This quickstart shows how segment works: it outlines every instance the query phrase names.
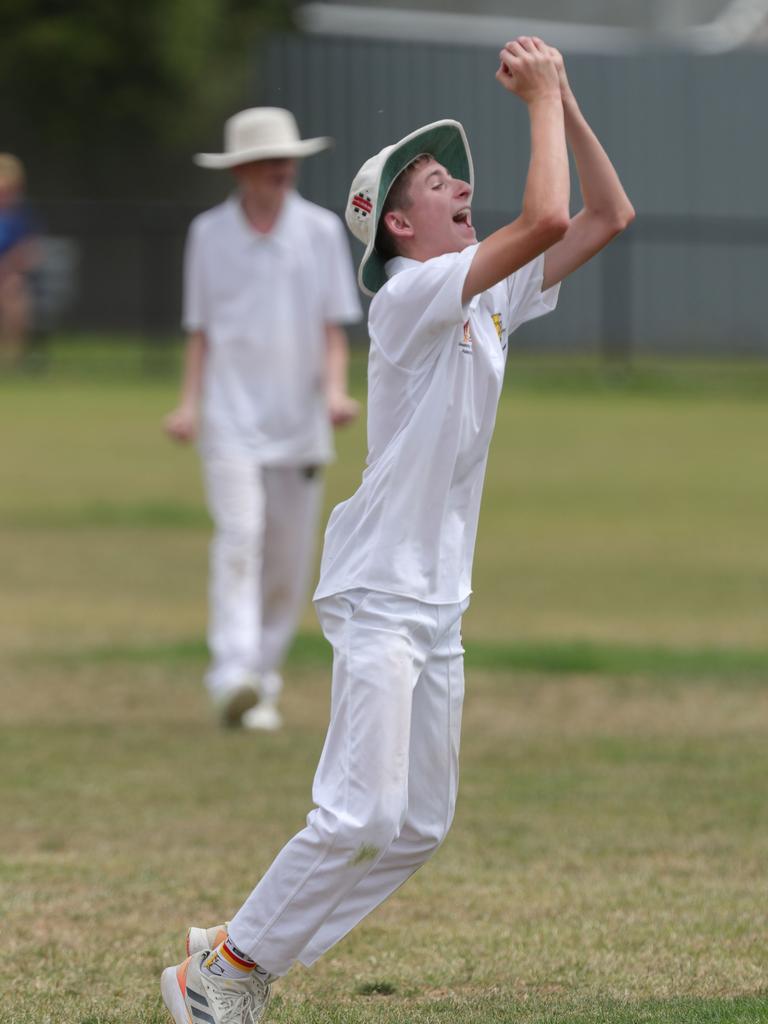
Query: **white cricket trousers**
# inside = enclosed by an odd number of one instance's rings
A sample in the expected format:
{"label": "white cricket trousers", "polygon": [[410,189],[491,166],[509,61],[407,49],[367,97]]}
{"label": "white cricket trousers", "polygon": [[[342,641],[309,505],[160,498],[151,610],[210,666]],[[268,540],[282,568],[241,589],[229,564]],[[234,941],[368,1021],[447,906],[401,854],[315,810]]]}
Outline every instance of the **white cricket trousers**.
{"label": "white cricket trousers", "polygon": [[310,475],[301,467],[263,466],[249,457],[232,455],[203,458],[203,472],[209,509],[214,525],[210,554],[208,644],[212,658],[205,682],[213,698],[260,675],[279,684],[279,669],[298,624],[307,590],[322,492],[321,469]]}
{"label": "white cricket trousers", "polygon": [[353,590],[315,602],[322,627],[334,650],[330,724],[313,786],[314,809],[308,815],[305,828],[286,844],[228,926],[235,945],[276,976],[286,973],[295,961],[311,964],[411,876],[442,842],[453,818],[458,782],[458,755],[464,683],[460,622],[469,601],[443,606],[365,590]]}

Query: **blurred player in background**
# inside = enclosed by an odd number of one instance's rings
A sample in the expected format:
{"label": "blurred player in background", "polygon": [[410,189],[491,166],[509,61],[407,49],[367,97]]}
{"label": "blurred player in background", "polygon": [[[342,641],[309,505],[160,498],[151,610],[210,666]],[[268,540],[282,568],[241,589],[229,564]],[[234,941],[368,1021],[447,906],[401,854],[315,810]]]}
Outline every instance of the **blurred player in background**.
{"label": "blurred player in background", "polygon": [[[313,787],[314,807],[303,830],[287,843],[228,925],[190,931],[188,960],[163,972],[161,991],[176,1024],[198,1019],[214,1024],[252,1024],[264,1015],[272,982],[297,962],[312,964],[412,875],[443,841],[453,817],[458,781],[458,751],[464,687],[461,617],[469,602],[473,553],[486,462],[504,375],[509,335],[522,323],[555,308],[560,281],[596,253],[630,222],[634,213],[611,162],[582,115],[570,89],[560,54],[535,38],[523,37],[504,46],[496,79],[527,104],[531,133],[531,156],[520,216],[478,244],[471,218],[473,164],[462,125],[448,119],[423,127],[366,161],[352,184],[346,215],[351,230],[366,245],[358,280],[371,295],[367,466],[358,491],[334,510],[327,529],[316,606],[323,630],[334,649],[330,726]],[[573,152],[584,201],[583,210],[571,218],[568,142]]]}
{"label": "blurred player in background", "polygon": [[23,356],[25,341],[31,326],[31,299],[30,276],[37,266],[39,257],[34,238],[36,231],[24,200],[25,174],[21,161],[12,154],[0,153],[0,364],[8,367],[17,365]]}
{"label": "blurred player in background", "polygon": [[282,687],[280,669],[298,621],[307,588],[321,499],[322,468],[333,456],[331,428],[352,421],[359,405],[347,394],[347,339],[343,326],[361,317],[344,226],[334,214],[307,201],[294,190],[298,160],[327,148],[331,139],[300,139],[293,115],[279,108],[251,108],[231,117],[225,125],[225,153],[196,155],[196,162],[203,167],[232,170],[238,188],[228,200],[193,220],[186,245],[183,324],[188,332],[180,404],[164,421],[168,434],[178,441],[198,440],[209,508],[214,526],[210,557],[208,641],[212,660],[204,680],[223,724],[275,730],[282,723],[277,701]]}

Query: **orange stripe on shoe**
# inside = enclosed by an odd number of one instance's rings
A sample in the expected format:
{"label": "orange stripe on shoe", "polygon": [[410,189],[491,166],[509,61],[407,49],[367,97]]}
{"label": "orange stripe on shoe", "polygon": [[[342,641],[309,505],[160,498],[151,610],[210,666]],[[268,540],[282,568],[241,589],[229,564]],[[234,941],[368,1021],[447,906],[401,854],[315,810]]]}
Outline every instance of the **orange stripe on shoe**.
{"label": "orange stripe on shoe", "polygon": [[176,974],[177,974],[177,980],[181,991],[183,995],[186,995],[187,977],[188,970],[191,957],[188,957],[183,963],[178,966]]}
{"label": "orange stripe on shoe", "polygon": [[217,947],[226,941],[228,937],[228,933],[226,928],[220,928],[217,932],[214,941],[213,945]]}

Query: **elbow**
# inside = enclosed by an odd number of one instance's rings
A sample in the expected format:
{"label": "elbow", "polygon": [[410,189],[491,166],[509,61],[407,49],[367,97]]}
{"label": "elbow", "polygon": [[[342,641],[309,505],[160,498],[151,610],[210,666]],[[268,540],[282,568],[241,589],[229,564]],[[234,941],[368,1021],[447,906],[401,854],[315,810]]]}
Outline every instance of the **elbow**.
{"label": "elbow", "polygon": [[536,220],[535,233],[543,251],[560,241],[567,232],[571,222],[567,211],[554,210],[540,215]]}
{"label": "elbow", "polygon": [[610,218],[606,220],[606,231],[610,238],[614,238],[629,227],[636,217],[636,213],[633,206],[628,201],[625,206],[615,212]]}

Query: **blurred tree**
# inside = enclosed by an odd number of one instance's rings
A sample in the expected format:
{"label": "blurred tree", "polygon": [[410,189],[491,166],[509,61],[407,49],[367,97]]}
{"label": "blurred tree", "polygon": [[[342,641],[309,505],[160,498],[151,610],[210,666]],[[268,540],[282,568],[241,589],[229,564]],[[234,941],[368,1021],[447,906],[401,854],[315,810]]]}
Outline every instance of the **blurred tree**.
{"label": "blurred tree", "polygon": [[0,149],[12,148],[11,141],[38,151],[42,141],[49,156],[75,167],[90,181],[108,161],[112,171],[122,159],[136,166],[139,154],[149,149],[161,161],[198,147],[202,139],[242,102],[249,79],[253,79],[256,44],[265,31],[290,27],[291,0],[2,0],[0,19]]}

